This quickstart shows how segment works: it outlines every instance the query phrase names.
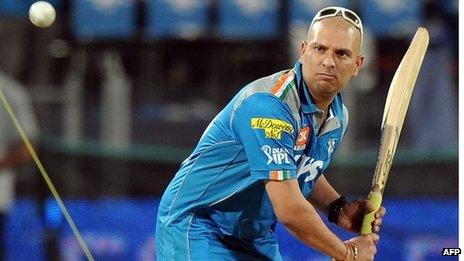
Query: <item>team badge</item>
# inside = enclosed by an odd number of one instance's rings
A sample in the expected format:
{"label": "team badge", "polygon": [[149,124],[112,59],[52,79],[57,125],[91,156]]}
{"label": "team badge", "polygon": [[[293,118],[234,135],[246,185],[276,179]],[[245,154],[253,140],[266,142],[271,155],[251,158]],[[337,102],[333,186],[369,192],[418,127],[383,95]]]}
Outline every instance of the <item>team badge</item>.
{"label": "team badge", "polygon": [[328,157],[331,157],[332,153],[334,152],[335,146],[336,143],[334,138],[330,138],[328,141],[327,145],[328,147]]}

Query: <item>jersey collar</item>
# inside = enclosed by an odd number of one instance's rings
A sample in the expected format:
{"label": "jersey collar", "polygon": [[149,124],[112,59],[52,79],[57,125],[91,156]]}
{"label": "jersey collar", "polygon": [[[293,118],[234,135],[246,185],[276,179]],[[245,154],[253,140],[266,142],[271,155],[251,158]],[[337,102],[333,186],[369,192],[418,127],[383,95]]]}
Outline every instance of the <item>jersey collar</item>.
{"label": "jersey collar", "polygon": [[308,114],[318,112],[322,112],[313,102],[312,98],[310,94],[309,89],[303,78],[302,73],[302,65],[300,61],[297,61],[294,67],[295,75],[296,73],[296,78],[301,105],[301,109],[303,113]]}
{"label": "jersey collar", "polygon": [[[316,117],[322,117],[323,111],[318,108],[314,103],[312,97],[310,93],[307,85],[304,80],[302,76],[302,65],[299,60],[294,67],[300,100],[301,104],[300,104],[302,112],[305,114],[311,114],[313,118],[313,122],[317,122]],[[329,106],[329,116],[324,125],[322,130],[320,130],[319,135],[323,135],[324,134],[340,127],[340,121],[334,106],[338,107],[337,103],[341,102],[341,95],[339,92]],[[315,129],[318,130],[320,126],[315,126]]]}

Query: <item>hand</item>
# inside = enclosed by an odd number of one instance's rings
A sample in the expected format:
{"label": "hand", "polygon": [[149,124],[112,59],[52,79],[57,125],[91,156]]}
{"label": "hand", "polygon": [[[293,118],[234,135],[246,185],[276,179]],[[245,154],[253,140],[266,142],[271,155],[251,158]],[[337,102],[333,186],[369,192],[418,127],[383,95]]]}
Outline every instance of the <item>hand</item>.
{"label": "hand", "polygon": [[[377,250],[376,245],[379,240],[379,235],[372,233],[373,234],[364,235],[360,236],[350,239],[351,243],[355,245],[357,249],[357,255],[356,260],[362,261],[369,260],[374,260],[374,256],[377,252]],[[351,255],[349,260],[354,260],[354,256]]]}
{"label": "hand", "polygon": [[[367,200],[363,199],[357,199],[357,200],[347,203],[343,208],[339,216],[338,223],[337,225],[346,230],[355,233],[359,233],[361,227],[364,214],[370,212],[374,210],[374,206]],[[372,223],[372,233],[379,233],[383,217],[386,213],[386,209],[382,206],[375,214],[375,219]]]}

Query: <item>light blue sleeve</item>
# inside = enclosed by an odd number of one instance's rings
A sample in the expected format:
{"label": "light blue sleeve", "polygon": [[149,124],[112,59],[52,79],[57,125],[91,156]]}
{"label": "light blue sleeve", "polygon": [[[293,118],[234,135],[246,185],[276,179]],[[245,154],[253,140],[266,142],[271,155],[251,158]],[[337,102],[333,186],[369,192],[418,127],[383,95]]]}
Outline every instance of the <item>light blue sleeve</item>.
{"label": "light blue sleeve", "polygon": [[258,93],[250,96],[243,100],[236,108],[231,119],[231,128],[235,137],[244,147],[252,177],[261,180],[284,180],[297,178],[296,169],[296,165],[294,159],[294,150],[296,135],[296,124],[289,107],[275,96],[267,93]]}

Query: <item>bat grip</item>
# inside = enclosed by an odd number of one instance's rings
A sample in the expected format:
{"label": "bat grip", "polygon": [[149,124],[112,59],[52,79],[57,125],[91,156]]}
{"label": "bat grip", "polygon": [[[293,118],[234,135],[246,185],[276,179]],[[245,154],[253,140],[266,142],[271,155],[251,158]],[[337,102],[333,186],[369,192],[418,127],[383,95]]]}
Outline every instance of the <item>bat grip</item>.
{"label": "bat grip", "polygon": [[362,235],[364,235],[372,233],[372,224],[371,224],[375,219],[374,215],[380,208],[382,200],[382,194],[380,191],[376,191],[375,186],[369,194],[368,197],[369,202],[374,206],[374,210],[364,215],[360,233]]}

